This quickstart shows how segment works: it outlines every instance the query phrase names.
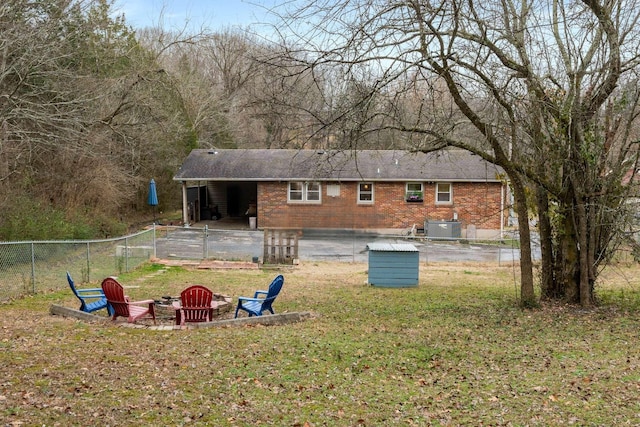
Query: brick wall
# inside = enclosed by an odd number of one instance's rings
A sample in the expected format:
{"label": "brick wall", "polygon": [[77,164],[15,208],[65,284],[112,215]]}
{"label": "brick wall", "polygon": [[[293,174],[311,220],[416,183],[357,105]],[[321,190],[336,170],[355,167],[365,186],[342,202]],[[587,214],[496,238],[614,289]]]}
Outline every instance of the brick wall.
{"label": "brick wall", "polygon": [[357,182],[340,182],[340,195],[336,197],[327,196],[327,184],[322,182],[322,202],[318,204],[287,203],[288,182],[259,182],[258,187],[258,227],[263,228],[324,228],[347,229],[406,229],[416,224],[421,228],[425,219],[438,220],[452,220],[455,212],[464,229],[472,223],[479,229],[500,229],[501,207],[501,183],[452,183],[452,204],[435,204],[435,184],[423,183],[424,194],[423,202],[406,202],[405,197],[405,182],[375,182],[374,187],[374,204],[357,204]]}

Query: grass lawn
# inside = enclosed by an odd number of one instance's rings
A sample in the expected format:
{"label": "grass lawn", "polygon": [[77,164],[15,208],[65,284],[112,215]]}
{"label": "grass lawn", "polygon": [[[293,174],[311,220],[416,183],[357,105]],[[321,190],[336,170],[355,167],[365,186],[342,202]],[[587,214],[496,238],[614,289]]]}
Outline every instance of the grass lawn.
{"label": "grass lawn", "polygon": [[0,425],[18,426],[249,425],[301,426],[476,425],[640,425],[640,276],[638,267],[618,266],[605,273],[599,291],[603,303],[593,311],[557,305],[529,311],[517,309],[517,276],[511,268],[488,265],[433,264],[421,267],[419,287],[395,289],[366,286],[367,264],[307,263],[292,269],[271,270],[197,271],[174,267],[156,275],[154,265],[119,278],[134,300],[178,294],[188,284],[203,284],[218,292],[237,297],[267,286],[276,273],[285,275],[284,289],[274,305],[277,312],[311,311],[313,319],[290,325],[162,331],[93,324],[48,314],[51,303],[78,308],[70,291],[33,296],[0,306]]}

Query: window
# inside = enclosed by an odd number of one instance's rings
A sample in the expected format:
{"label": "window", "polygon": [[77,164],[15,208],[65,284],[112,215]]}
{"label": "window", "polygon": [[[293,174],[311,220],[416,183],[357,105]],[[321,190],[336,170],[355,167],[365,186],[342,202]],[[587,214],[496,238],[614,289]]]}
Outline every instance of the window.
{"label": "window", "polygon": [[304,202],[319,203],[321,200],[321,185],[317,182],[289,182],[288,201],[291,202]]}
{"label": "window", "polygon": [[411,202],[419,202],[423,200],[423,187],[422,183],[418,182],[408,182],[406,185],[406,191],[405,200]]}
{"label": "window", "polygon": [[316,182],[309,182],[311,183],[306,183],[306,200],[309,201],[319,202],[320,200],[320,184]]}
{"label": "window", "polygon": [[436,204],[440,203],[443,204],[452,202],[452,185],[449,183],[437,183],[436,188]]}
{"label": "window", "polygon": [[358,203],[373,203],[373,183],[359,183],[358,188]]}
{"label": "window", "polygon": [[303,199],[303,189],[304,187],[302,182],[290,182],[289,185],[289,201],[302,201]]}

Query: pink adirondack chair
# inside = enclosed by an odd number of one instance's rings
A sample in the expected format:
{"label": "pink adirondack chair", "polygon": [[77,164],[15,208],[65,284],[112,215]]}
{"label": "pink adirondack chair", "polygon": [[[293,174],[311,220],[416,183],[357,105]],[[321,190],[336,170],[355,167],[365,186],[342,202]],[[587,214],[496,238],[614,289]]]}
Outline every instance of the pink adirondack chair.
{"label": "pink adirondack chair", "polygon": [[207,322],[212,320],[213,316],[213,308],[212,306],[213,292],[204,286],[198,285],[194,285],[187,288],[181,292],[181,299],[179,303],[173,303],[176,310],[176,325],[184,325],[185,323],[200,322]]}
{"label": "pink adirondack chair", "polygon": [[154,324],[156,323],[155,312],[155,307],[154,300],[130,301],[129,297],[125,295],[123,286],[113,277],[109,277],[104,279],[101,286],[106,297],[108,303],[114,310],[112,320],[116,320],[117,316],[126,317],[129,323],[134,323],[139,319],[146,316],[150,316],[153,320]]}

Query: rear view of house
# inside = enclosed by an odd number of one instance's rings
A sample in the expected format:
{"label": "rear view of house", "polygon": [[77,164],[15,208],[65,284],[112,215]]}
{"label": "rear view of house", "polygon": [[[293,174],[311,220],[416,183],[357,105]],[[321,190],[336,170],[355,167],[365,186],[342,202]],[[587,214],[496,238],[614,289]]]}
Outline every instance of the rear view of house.
{"label": "rear view of house", "polygon": [[182,183],[184,223],[210,219],[212,210],[231,217],[247,216],[252,218],[259,228],[336,229],[387,232],[396,232],[416,225],[422,229],[426,223],[440,227],[451,222],[462,237],[495,237],[502,231],[506,217],[506,187],[501,169],[466,151],[452,150],[430,154],[390,150],[372,150],[348,151],[256,149],[238,150],[197,149],[191,152],[173,179]]}

